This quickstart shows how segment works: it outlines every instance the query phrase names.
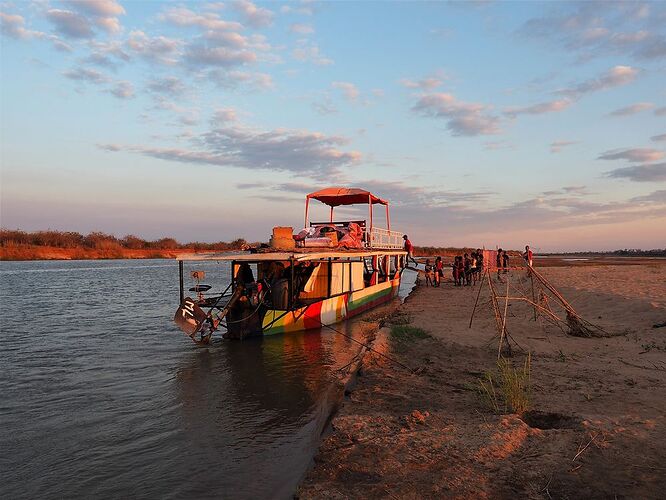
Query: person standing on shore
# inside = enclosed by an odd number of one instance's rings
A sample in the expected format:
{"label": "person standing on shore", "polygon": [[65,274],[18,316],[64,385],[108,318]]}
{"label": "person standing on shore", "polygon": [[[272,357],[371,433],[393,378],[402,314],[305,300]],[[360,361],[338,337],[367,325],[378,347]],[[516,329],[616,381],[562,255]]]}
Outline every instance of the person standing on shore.
{"label": "person standing on shore", "polygon": [[496,258],[496,262],[497,272],[498,278],[499,278],[501,270],[503,266],[503,262],[502,255],[503,251],[501,247],[497,251]]}
{"label": "person standing on shore", "polygon": [[439,287],[441,283],[441,279],[443,278],[443,271],[444,265],[441,256],[438,256],[435,261],[435,287]]}
{"label": "person standing on shore", "polygon": [[413,255],[414,248],[411,242],[406,234],[404,236],[403,234],[404,244],[404,249],[407,253],[407,262],[406,260],[407,266],[409,263],[410,258],[417,267],[418,263],[415,259]]}
{"label": "person standing on shore", "polygon": [[506,250],[505,251],[504,249],[502,258],[503,268],[503,273],[508,273],[509,261],[509,257]]}
{"label": "person standing on shore", "polygon": [[426,259],[425,266],[425,271],[424,269],[426,287],[430,286],[434,286],[433,281],[433,267],[430,262],[430,259]]}
{"label": "person standing on shore", "polygon": [[525,260],[528,266],[531,267],[533,266],[533,253],[528,244],[525,247],[525,252],[523,253],[523,257]]}
{"label": "person standing on shore", "polygon": [[483,275],[484,271],[484,257],[483,252],[481,249],[477,249],[477,272],[480,280]]}

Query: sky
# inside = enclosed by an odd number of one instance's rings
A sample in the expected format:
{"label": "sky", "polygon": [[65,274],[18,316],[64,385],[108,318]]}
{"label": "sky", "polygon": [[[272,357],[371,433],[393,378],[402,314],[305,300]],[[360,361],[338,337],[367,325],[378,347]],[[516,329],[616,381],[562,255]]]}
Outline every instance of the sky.
{"label": "sky", "polygon": [[[526,243],[541,252],[666,247],[666,2],[249,2],[180,2],[94,0],[80,1],[0,1],[0,146],[1,176],[0,224],[7,229],[97,231],[154,239],[171,235],[181,241],[267,241],[273,225],[302,227],[305,194],[326,186],[363,187],[391,202],[391,228],[405,232],[416,245],[522,248]],[[367,213],[364,208],[339,210],[338,219]],[[313,207],[315,218],[327,218],[326,207]],[[374,220],[383,223],[381,209]]]}

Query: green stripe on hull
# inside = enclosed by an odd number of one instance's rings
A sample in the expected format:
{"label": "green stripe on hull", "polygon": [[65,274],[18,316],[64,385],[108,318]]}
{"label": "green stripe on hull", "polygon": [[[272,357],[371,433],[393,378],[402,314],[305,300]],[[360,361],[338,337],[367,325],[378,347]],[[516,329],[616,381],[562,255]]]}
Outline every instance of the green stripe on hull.
{"label": "green stripe on hull", "polygon": [[358,308],[363,306],[368,303],[374,301],[387,295],[389,295],[394,291],[392,286],[360,298],[349,302],[348,305],[348,311],[352,312]]}

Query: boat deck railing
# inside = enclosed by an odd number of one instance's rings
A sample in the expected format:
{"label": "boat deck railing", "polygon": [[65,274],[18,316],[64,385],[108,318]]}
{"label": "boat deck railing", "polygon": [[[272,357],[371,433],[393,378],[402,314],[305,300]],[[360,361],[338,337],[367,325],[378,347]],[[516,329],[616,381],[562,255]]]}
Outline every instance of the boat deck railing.
{"label": "boat deck railing", "polygon": [[403,232],[395,231],[377,227],[372,227],[369,233],[366,244],[368,248],[381,249],[401,249],[404,247]]}
{"label": "boat deck railing", "polygon": [[404,248],[403,233],[374,226],[369,230],[365,220],[355,220],[353,221],[311,222],[309,226],[328,225],[332,225],[340,227],[347,228],[351,222],[353,222],[359,225],[364,235],[364,244],[365,248],[380,249],[388,249],[399,250]]}

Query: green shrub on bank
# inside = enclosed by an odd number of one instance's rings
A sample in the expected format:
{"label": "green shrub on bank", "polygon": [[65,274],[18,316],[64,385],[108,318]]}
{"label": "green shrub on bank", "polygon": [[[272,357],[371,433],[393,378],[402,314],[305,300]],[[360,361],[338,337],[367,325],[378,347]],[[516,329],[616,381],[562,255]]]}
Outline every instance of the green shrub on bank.
{"label": "green shrub on bank", "polygon": [[400,342],[406,342],[417,339],[421,339],[428,338],[429,334],[424,330],[420,328],[402,324],[400,325],[392,325],[390,332],[391,339]]}
{"label": "green shrub on bank", "polygon": [[479,382],[479,394],[486,404],[496,413],[516,413],[521,414],[529,409],[531,397],[531,357],[529,353],[522,367],[514,367],[510,360],[502,358],[497,362],[497,369],[495,373],[488,371]]}

